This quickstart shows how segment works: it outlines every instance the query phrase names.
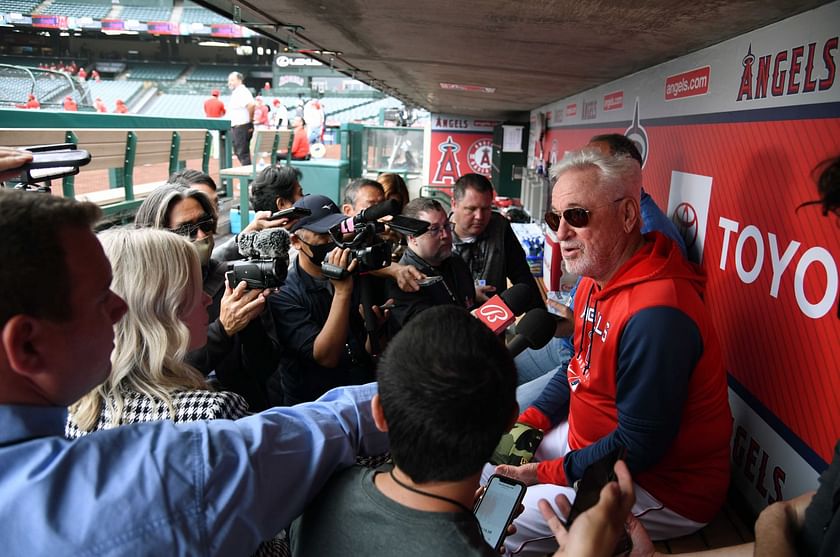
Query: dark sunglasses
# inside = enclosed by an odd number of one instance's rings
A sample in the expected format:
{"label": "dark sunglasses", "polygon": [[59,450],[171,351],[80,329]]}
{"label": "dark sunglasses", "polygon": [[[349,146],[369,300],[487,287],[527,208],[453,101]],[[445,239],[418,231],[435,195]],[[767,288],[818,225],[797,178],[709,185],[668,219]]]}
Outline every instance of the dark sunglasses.
{"label": "dark sunglasses", "polygon": [[205,214],[199,221],[192,223],[185,223],[175,228],[169,229],[170,231],[182,236],[192,239],[196,238],[199,230],[208,235],[214,233],[216,226],[216,219],[210,215]]}
{"label": "dark sunglasses", "polygon": [[[568,225],[574,228],[585,228],[588,224],[590,219],[591,211],[580,207],[573,207],[560,212],[556,212],[552,210],[547,211],[544,216],[545,223],[552,231],[558,231],[561,219],[564,219]],[[612,201],[612,203],[616,203],[626,199],[623,197]]]}
{"label": "dark sunglasses", "polygon": [[576,207],[567,209],[559,213],[550,210],[545,213],[544,218],[547,225],[552,231],[558,231],[561,219],[565,219],[568,225],[575,228],[581,228],[586,227],[589,221],[590,211],[583,208]]}

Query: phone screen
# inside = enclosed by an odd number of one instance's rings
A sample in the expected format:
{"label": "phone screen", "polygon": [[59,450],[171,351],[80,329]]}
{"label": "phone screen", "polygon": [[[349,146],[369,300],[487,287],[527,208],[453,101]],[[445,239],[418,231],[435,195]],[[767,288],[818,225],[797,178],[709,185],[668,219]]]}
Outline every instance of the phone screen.
{"label": "phone screen", "polygon": [[508,526],[512,520],[526,490],[526,486],[522,483],[512,479],[496,475],[492,475],[485,491],[475,510],[475,515],[480,525],[483,537],[488,544],[495,549],[499,549]]}

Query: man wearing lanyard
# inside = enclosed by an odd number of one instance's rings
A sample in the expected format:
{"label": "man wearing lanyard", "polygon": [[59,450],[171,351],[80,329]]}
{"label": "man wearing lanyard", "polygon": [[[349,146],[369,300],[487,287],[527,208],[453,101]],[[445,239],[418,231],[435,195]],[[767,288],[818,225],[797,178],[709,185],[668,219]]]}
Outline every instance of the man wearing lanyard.
{"label": "man wearing lanyard", "polygon": [[227,113],[231,122],[231,134],[234,152],[241,165],[251,165],[250,148],[249,144],[252,137],[254,128],[252,123],[255,106],[253,96],[243,83],[243,75],[238,72],[232,72],[228,77],[228,87],[232,90]]}
{"label": "man wearing lanyard", "polygon": [[396,284],[390,284],[389,295],[395,302],[392,314],[401,327],[418,313],[434,305],[452,304],[471,309],[475,302],[475,289],[472,276],[464,261],[452,253],[452,226],[447,217],[447,213],[437,201],[426,198],[418,198],[408,203],[402,212],[404,216],[427,221],[430,225],[426,232],[417,236],[408,236],[408,247],[400,261],[401,265],[412,265],[429,278],[420,282],[421,288],[415,292],[405,292],[399,289]]}

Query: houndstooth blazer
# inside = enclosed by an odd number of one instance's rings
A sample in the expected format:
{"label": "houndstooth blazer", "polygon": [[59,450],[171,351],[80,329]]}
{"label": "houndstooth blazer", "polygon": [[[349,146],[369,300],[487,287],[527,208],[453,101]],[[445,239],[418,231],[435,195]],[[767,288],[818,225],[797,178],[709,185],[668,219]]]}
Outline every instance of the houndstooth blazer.
{"label": "houndstooth blazer", "polygon": [[[175,410],[175,422],[187,422],[220,419],[236,419],[249,415],[247,403],[240,395],[230,392],[218,392],[206,390],[189,390],[175,393],[172,397]],[[166,420],[172,418],[165,403],[140,393],[132,393],[127,396],[120,424],[114,424],[109,410],[104,404],[95,429],[100,430],[119,425]],[[80,430],[71,412],[67,418],[65,434],[68,438],[77,438],[87,433]]]}

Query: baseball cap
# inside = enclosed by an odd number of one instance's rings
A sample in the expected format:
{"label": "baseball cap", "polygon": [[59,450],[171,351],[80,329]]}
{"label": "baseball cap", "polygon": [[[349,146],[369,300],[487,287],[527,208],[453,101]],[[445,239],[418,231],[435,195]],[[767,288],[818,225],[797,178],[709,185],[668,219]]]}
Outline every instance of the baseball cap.
{"label": "baseball cap", "polygon": [[305,208],[310,210],[311,214],[296,221],[292,226],[290,231],[293,232],[302,228],[319,234],[326,233],[335,225],[345,220],[347,217],[341,213],[337,205],[328,197],[321,195],[306,195],[293,204],[294,207]]}
{"label": "baseball cap", "polygon": [[214,89],[211,91],[211,95],[214,96],[219,96],[220,94],[220,90],[218,89]]}

